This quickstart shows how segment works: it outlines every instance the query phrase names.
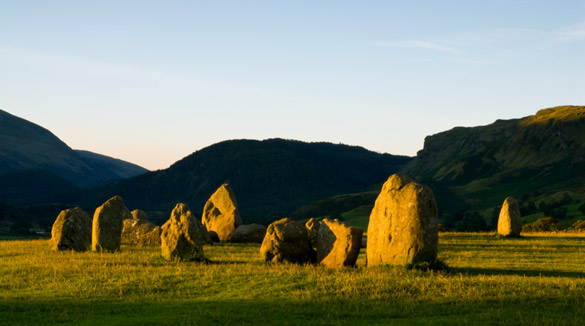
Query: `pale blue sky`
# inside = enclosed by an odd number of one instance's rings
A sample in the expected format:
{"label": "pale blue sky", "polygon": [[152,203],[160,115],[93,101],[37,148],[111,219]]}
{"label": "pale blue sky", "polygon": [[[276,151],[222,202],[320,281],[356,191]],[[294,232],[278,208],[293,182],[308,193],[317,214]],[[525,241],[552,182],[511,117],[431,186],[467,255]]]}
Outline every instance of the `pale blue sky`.
{"label": "pale blue sky", "polygon": [[220,1],[54,1],[0,0],[0,108],[46,127],[75,149],[85,149],[130,161],[151,169],[163,168],[199,149],[221,140],[241,138],[263,139],[276,137],[357,145],[380,152],[413,155],[422,148],[425,136],[455,127],[488,124],[499,118],[515,118],[530,115],[543,108],[560,105],[585,105],[585,1],[490,0],[476,1]]}

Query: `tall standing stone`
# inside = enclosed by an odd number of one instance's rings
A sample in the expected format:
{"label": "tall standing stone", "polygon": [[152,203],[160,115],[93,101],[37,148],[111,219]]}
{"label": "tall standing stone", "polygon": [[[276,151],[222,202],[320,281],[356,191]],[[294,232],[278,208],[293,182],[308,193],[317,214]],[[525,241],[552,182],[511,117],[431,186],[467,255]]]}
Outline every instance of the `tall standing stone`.
{"label": "tall standing stone", "polygon": [[49,243],[50,250],[68,250],[83,251],[88,250],[91,246],[91,236],[92,222],[88,215],[79,207],[72,208],[61,211],[53,225],[51,233],[52,237]]}
{"label": "tall standing stone", "polygon": [[499,216],[498,222],[497,233],[501,235],[506,237],[510,237],[519,236],[521,232],[522,227],[521,216],[519,205],[517,201],[512,197],[507,197],[504,202],[501,209]]}
{"label": "tall standing stone", "polygon": [[205,204],[202,218],[202,222],[208,231],[215,231],[220,241],[225,241],[229,236],[238,226],[242,224],[234,193],[231,187],[227,184],[221,185]]}
{"label": "tall standing stone", "polygon": [[261,246],[260,251],[261,255],[266,261],[277,262],[288,261],[294,263],[303,263],[314,262],[315,258],[315,253],[311,245],[307,230],[302,223],[286,218],[274,222],[269,225]]}
{"label": "tall standing stone", "polygon": [[123,227],[123,223],[124,219],[131,218],[131,215],[124,204],[123,199],[119,196],[114,196],[96,209],[93,219],[92,232],[92,250],[100,252],[112,252],[120,250],[121,238]]}
{"label": "tall standing stone", "polygon": [[361,228],[349,226],[337,220],[325,219],[320,222],[318,230],[317,245],[317,262],[328,267],[335,267],[354,266],[357,260],[360,250],[363,231]]}
{"label": "tall standing stone", "polygon": [[178,203],[172,211],[170,219],[162,226],[161,241],[161,254],[166,260],[173,261],[187,261],[200,260],[204,259],[203,248],[206,232],[197,218],[191,212],[186,204]]}
{"label": "tall standing stone", "polygon": [[384,264],[395,265],[415,264],[422,262],[431,262],[436,259],[438,246],[438,213],[433,193],[429,188],[416,183],[407,176],[394,174],[386,181],[371,213],[367,233],[367,266]]}

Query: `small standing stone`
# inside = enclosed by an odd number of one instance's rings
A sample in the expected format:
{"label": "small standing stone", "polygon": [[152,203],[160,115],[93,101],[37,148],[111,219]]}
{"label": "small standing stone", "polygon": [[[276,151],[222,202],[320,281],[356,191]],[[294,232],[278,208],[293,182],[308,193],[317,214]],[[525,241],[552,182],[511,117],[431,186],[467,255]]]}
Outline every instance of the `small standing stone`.
{"label": "small standing stone", "polygon": [[501,209],[499,216],[498,222],[497,233],[503,236],[508,237],[512,237],[519,236],[521,232],[522,227],[521,216],[519,205],[517,201],[512,197],[507,197],[504,202]]}
{"label": "small standing stone", "polygon": [[161,233],[161,228],[149,222],[143,220],[131,219],[124,220],[121,243],[126,245],[145,246],[159,246],[161,243],[160,237]]}
{"label": "small standing stone", "polygon": [[120,196],[114,196],[96,209],[93,219],[92,232],[92,250],[100,252],[111,252],[120,251],[121,237],[123,226],[123,220],[131,217],[131,215],[125,206],[123,200]]}
{"label": "small standing stone", "polygon": [[323,219],[319,225],[317,243],[317,262],[328,267],[335,267],[354,266],[357,260],[360,250],[363,231],[361,228],[349,226],[337,220]]}
{"label": "small standing stone", "polygon": [[161,254],[166,260],[173,261],[183,261],[204,260],[203,250],[203,246],[207,232],[204,233],[199,221],[191,212],[186,204],[179,203],[174,208],[168,221],[162,226],[161,241]]}
{"label": "small standing stone", "polygon": [[143,222],[149,222],[149,219],[147,213],[139,209],[134,209],[136,210],[131,211],[132,219],[135,220]]}
{"label": "small standing stone", "polygon": [[237,243],[262,243],[267,229],[265,226],[258,224],[251,224],[247,225],[241,225],[236,228],[227,239],[227,241]]}
{"label": "small standing stone", "polygon": [[64,250],[87,251],[91,246],[91,234],[92,222],[88,215],[79,207],[72,208],[61,211],[53,225],[51,233],[52,237],[49,243],[50,250]]}
{"label": "small standing stone", "polygon": [[294,263],[305,263],[314,262],[315,258],[315,252],[312,247],[309,238],[306,228],[302,223],[286,218],[271,223],[268,228],[260,249],[260,253],[266,261],[277,262],[288,261]]}

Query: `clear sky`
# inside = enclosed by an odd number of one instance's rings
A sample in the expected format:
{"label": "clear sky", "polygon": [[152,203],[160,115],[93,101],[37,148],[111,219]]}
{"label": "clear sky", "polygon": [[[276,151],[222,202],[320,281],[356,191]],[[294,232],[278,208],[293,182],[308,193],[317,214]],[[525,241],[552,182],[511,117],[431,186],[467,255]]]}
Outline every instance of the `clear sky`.
{"label": "clear sky", "polygon": [[486,125],[500,118],[517,118],[533,114],[540,109],[560,105],[585,105],[585,1],[558,0],[364,1],[276,1],[128,1],[56,1],[0,0],[0,108],[47,128],[73,148],[88,150],[133,162],[150,169],[164,168],[194,151],[223,140],[280,138],[352,144],[384,153],[414,155],[422,148],[425,136],[459,126]]}

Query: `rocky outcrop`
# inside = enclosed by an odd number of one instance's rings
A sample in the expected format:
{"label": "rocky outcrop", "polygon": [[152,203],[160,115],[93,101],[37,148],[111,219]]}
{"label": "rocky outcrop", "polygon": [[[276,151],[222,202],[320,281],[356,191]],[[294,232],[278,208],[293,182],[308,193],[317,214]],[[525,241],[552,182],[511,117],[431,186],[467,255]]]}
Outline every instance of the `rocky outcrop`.
{"label": "rocky outcrop", "polygon": [[161,241],[161,254],[164,259],[171,261],[187,261],[200,260],[204,259],[203,251],[203,247],[206,237],[206,232],[204,233],[199,221],[191,212],[186,204],[179,203],[175,207],[172,212],[169,220],[162,226]]}
{"label": "rocky outcrop", "polygon": [[131,219],[124,220],[121,243],[127,245],[132,245],[141,247],[146,246],[160,246],[161,242],[161,228],[153,224],[143,220]]}
{"label": "rocky outcrop", "polygon": [[247,225],[241,225],[236,228],[227,239],[227,241],[237,243],[262,243],[267,229],[265,226],[258,224],[251,224]]}
{"label": "rocky outcrop", "polygon": [[335,267],[354,266],[357,260],[360,250],[363,231],[361,228],[349,226],[337,220],[324,219],[320,223],[317,240],[317,262],[328,267]]}
{"label": "rocky outcrop", "polygon": [[517,201],[512,197],[507,197],[504,202],[501,209],[499,216],[497,230],[498,234],[506,237],[510,237],[519,236],[521,232],[522,227],[521,216],[519,205]]}
{"label": "rocky outcrop", "polygon": [[205,204],[202,218],[202,222],[208,231],[212,231],[216,232],[220,241],[225,241],[234,230],[242,223],[236,202],[235,196],[231,187],[227,184],[223,184],[209,199]]}
{"label": "rocky outcrop", "polygon": [[132,217],[125,205],[122,198],[118,196],[114,196],[103,204],[103,205],[97,208],[94,214],[92,228],[92,250],[100,252],[112,252],[120,250],[121,239],[121,235],[123,227],[123,222],[124,220]]}
{"label": "rocky outcrop", "polygon": [[432,192],[429,188],[416,183],[407,176],[394,174],[386,182],[376,200],[375,205],[371,213],[367,233],[367,266],[384,264],[399,265],[415,264],[422,262],[431,262],[436,260],[438,245],[438,215],[435,200]]}
{"label": "rocky outcrop", "polygon": [[269,225],[261,246],[260,252],[265,261],[278,262],[286,261],[294,263],[305,263],[314,262],[315,258],[315,252],[311,245],[307,231],[304,225],[299,222],[286,218],[276,221]]}
{"label": "rocky outcrop", "polygon": [[91,246],[91,236],[92,222],[88,215],[79,207],[72,208],[61,211],[53,225],[51,233],[52,236],[49,243],[49,248],[52,250],[66,250],[83,251],[88,250]]}

